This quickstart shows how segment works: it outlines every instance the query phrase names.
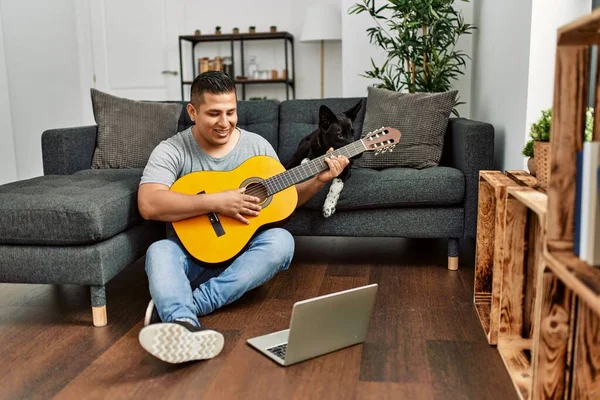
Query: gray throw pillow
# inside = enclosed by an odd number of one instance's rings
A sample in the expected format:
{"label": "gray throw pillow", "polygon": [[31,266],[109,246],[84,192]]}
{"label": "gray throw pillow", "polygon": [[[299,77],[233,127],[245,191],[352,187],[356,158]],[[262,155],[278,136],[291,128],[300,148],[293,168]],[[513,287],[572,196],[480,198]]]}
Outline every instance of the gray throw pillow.
{"label": "gray throw pillow", "polygon": [[398,129],[401,133],[401,139],[392,152],[387,151],[376,155],[375,152],[366,152],[354,163],[358,167],[380,169],[390,167],[407,167],[419,169],[438,165],[440,160],[444,143],[444,138],[450,115],[455,104],[457,90],[439,93],[402,93],[369,86],[364,124],[361,137],[383,126]]}
{"label": "gray throw pillow", "polygon": [[92,158],[92,168],[140,168],[145,166],[153,149],[162,141],[177,133],[178,123],[183,106],[179,104],[140,101],[121,98],[91,88],[91,95],[94,115],[98,128],[97,144]]}

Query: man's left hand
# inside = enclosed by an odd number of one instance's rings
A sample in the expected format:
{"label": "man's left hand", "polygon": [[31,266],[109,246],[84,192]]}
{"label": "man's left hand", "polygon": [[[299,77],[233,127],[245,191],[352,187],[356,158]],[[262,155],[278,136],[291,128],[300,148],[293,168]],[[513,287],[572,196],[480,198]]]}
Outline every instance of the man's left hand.
{"label": "man's left hand", "polygon": [[[316,176],[317,180],[323,183],[325,183],[339,176],[344,169],[349,163],[349,160],[346,156],[341,155],[335,156],[325,157],[325,161],[329,168],[328,170],[323,171]],[[327,151],[330,153],[334,150],[331,148]]]}

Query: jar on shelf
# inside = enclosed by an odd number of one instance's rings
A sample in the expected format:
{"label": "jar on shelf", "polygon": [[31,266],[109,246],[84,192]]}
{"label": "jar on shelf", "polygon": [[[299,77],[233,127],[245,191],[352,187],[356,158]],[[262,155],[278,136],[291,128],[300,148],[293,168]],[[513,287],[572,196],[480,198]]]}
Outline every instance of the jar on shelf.
{"label": "jar on shelf", "polygon": [[234,74],[233,67],[232,57],[228,56],[224,56],[226,57],[223,57],[223,72],[228,75],[232,78],[234,78]]}
{"label": "jar on shelf", "polygon": [[223,71],[223,61],[222,57],[218,56],[216,56],[213,61],[213,70],[218,71]]}
{"label": "jar on shelf", "polygon": [[199,59],[199,72],[202,73],[208,71],[210,68],[209,62],[209,58],[208,57],[204,57]]}
{"label": "jar on shelf", "polygon": [[258,65],[256,61],[256,57],[255,56],[251,56],[249,62],[247,66],[247,76],[251,79],[257,79],[258,69]]}

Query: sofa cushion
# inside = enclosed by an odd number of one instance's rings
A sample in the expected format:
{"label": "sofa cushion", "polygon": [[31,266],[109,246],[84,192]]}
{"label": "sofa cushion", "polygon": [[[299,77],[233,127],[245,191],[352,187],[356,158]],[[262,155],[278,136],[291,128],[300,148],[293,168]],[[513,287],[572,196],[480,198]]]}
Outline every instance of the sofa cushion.
{"label": "sofa cushion", "polygon": [[98,128],[97,145],[93,155],[92,168],[140,168],[144,167],[153,149],[162,141],[177,133],[177,129],[182,107],[178,104],[170,104],[155,102],[147,102],[120,98],[91,88],[94,115]]}
{"label": "sofa cushion", "polygon": [[[465,189],[465,177],[460,170],[449,167],[434,167],[422,169],[395,167],[381,170],[360,168],[352,168],[351,176],[346,182],[337,203],[336,210],[350,210],[374,208],[440,206],[456,205],[462,203]],[[321,210],[329,189],[329,184],[301,207],[308,209]]]}
{"label": "sofa cushion", "polygon": [[[285,164],[290,160],[296,151],[300,140],[317,129],[319,116],[319,107],[326,104],[335,114],[340,113],[354,106],[359,100],[364,100],[364,98],[343,98],[300,100],[290,100],[282,102],[280,108],[279,148],[277,150],[281,162]],[[355,139],[359,140],[362,129],[365,112],[365,106],[364,102],[353,124],[355,132]]]}
{"label": "sofa cushion", "polygon": [[440,160],[450,114],[455,104],[457,90],[440,93],[407,93],[397,92],[369,86],[365,119],[362,132],[363,136],[383,126],[395,128],[401,132],[402,136],[396,147],[391,151],[376,155],[372,152],[368,152],[355,164],[360,167],[373,168],[401,167],[418,168],[437,166]]}
{"label": "sofa cushion", "polygon": [[92,243],[107,239],[123,231],[129,226],[141,220],[137,207],[137,191],[142,169],[121,169],[95,170],[82,170],[72,175],[53,175],[37,177],[0,186],[0,243],[7,244],[40,245],[72,245]]}

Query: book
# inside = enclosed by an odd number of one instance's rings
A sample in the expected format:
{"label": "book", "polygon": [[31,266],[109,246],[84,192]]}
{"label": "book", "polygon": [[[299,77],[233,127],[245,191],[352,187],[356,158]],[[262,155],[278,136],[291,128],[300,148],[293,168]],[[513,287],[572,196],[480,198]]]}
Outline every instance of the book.
{"label": "book", "polygon": [[576,176],[574,214],[574,236],[573,251],[576,256],[580,258],[581,250],[581,243],[580,239],[581,231],[581,218],[582,176],[583,151],[578,151],[576,155]]}
{"label": "book", "polygon": [[600,164],[600,142],[584,142],[583,149],[581,175],[581,195],[580,202],[578,238],[579,242],[579,258],[591,265],[600,266],[600,204],[598,193],[598,172]]}

